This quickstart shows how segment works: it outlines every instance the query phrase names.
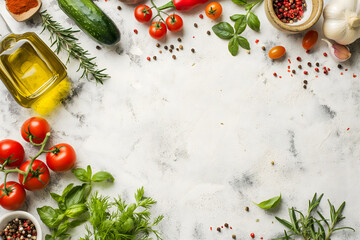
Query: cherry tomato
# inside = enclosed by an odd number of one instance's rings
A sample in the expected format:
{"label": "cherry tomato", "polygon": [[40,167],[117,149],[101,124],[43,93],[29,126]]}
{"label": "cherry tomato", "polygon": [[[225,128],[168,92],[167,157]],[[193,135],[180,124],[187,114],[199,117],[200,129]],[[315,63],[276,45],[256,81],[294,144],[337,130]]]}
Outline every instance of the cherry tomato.
{"label": "cherry tomato", "polygon": [[212,19],[216,19],[220,17],[222,13],[222,7],[220,3],[216,2],[212,2],[208,4],[205,9],[206,16]]}
{"label": "cherry tomato", "polygon": [[313,30],[311,30],[307,32],[304,37],[303,40],[302,44],[304,49],[309,50],[314,47],[318,39],[318,32]]}
{"label": "cherry tomato", "polygon": [[32,117],[24,122],[21,129],[21,134],[24,140],[30,143],[29,138],[31,134],[33,137],[33,142],[38,144],[42,142],[45,138],[47,133],[50,132],[50,127],[47,121],[44,119],[40,117]]}
{"label": "cherry tomato", "polygon": [[75,164],[76,160],[76,155],[75,151],[71,145],[64,143],[62,144],[58,144],[51,148],[50,151],[56,150],[55,151],[54,153],[47,153],[46,158],[46,162],[49,168],[53,171],[58,172],[62,172],[67,171],[73,168]]}
{"label": "cherry tomato", "polygon": [[[22,174],[18,174],[18,178],[20,183],[25,189],[32,191],[40,190],[46,187],[50,180],[50,174],[48,168],[45,163],[41,161],[36,159],[33,163],[32,168],[32,170],[36,171],[38,176],[37,177],[30,173],[29,174],[25,182],[25,184],[22,184],[23,180],[24,176]],[[23,171],[27,171],[28,167],[29,169],[30,160],[28,160],[21,165],[19,169]],[[41,181],[38,180],[40,179]]]}
{"label": "cherry tomato", "polygon": [[152,10],[146,5],[140,5],[136,7],[134,13],[136,20],[143,23],[150,21],[152,17]]}
{"label": "cherry tomato", "polygon": [[177,32],[181,30],[183,26],[183,21],[181,17],[178,15],[174,14],[167,17],[166,22],[167,28],[168,26],[169,31],[173,32]]}
{"label": "cherry tomato", "polygon": [[0,141],[0,164],[3,164],[6,159],[10,158],[10,163],[5,166],[7,167],[19,167],[23,162],[25,154],[23,146],[18,142],[13,140],[7,139]]}
{"label": "cherry tomato", "polygon": [[272,59],[278,59],[285,55],[286,49],[282,46],[277,46],[273,48],[269,51],[269,57]]}
{"label": "cherry tomato", "polygon": [[153,38],[158,40],[163,38],[166,35],[167,31],[166,25],[162,22],[158,21],[152,23],[149,29],[149,33],[151,36]]}
{"label": "cherry tomato", "polygon": [[3,195],[4,193],[4,185],[3,183],[0,187],[0,197],[0,204],[4,209],[11,210],[16,210],[20,208],[24,203],[26,199],[26,192],[22,186],[18,183],[13,181],[8,181],[10,182],[6,182],[6,186],[8,189],[9,187],[11,192],[7,194]]}

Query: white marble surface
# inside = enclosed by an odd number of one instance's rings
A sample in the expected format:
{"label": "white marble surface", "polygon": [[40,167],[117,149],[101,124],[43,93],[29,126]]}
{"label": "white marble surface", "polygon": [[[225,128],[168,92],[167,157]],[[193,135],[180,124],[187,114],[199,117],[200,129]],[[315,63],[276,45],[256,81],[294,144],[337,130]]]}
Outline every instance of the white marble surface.
{"label": "white marble surface", "polygon": [[[168,34],[167,39],[160,44],[177,44],[177,37],[183,38],[184,51],[176,52],[177,59],[173,60],[168,52],[159,53],[147,32],[148,26],[136,22],[133,16],[133,8],[114,0],[96,2],[116,22],[123,36],[118,47],[97,50],[95,43],[82,33],[77,34],[83,44],[112,77],[102,86],[79,79],[80,74],[76,73],[77,63],[73,61],[68,70],[74,86],[73,94],[60,109],[47,118],[52,127],[52,143],[68,142],[76,148],[78,155],[78,166],[92,165],[95,170],[111,171],[117,180],[113,187],[98,189],[101,193],[115,195],[120,194],[130,200],[137,187],[144,186],[147,194],[159,201],[153,214],[165,214],[165,220],[159,225],[165,239],[173,240],[208,239],[230,239],[233,233],[241,239],[250,239],[249,233],[254,232],[257,238],[271,239],[281,234],[283,229],[273,216],[287,217],[287,208],[293,206],[305,209],[309,198],[316,192],[325,194],[321,209],[328,213],[327,198],[338,206],[346,200],[345,219],[343,223],[359,230],[355,233],[344,232],[334,235],[333,239],[351,240],[360,239],[359,197],[360,142],[360,78],[353,78],[352,73],[360,75],[358,42],[352,46],[354,58],[344,66],[350,70],[341,76],[333,60],[322,55],[327,49],[324,43],[319,42],[312,54],[307,55],[301,47],[302,35],[289,36],[277,31],[267,22],[262,5],[255,10],[262,22],[260,34],[247,29],[244,35],[251,41],[252,49],[250,56],[243,49],[237,57],[232,57],[227,50],[227,42],[206,33],[216,21],[198,18],[202,8],[182,14],[186,28],[181,34]],[[12,138],[24,143],[28,155],[34,151],[21,138],[19,131],[22,122],[35,114],[30,110],[19,107],[4,86],[0,83],[0,138]],[[75,178],[68,174],[52,174],[52,182],[45,190],[29,194],[24,210],[36,213],[35,208],[47,204],[55,205],[47,193],[60,191]],[[324,64],[332,69],[328,76],[311,74],[306,77],[300,72],[291,78],[287,72],[288,58],[293,59],[291,66],[297,69],[296,56],[302,56],[304,69],[308,61]],[[33,31],[40,33],[41,27],[37,22],[16,23],[5,13],[3,0],[0,2],[1,11],[15,32]],[[61,11],[54,0],[44,0],[43,7],[65,26],[77,28]],[[289,52],[283,61],[272,62],[260,48],[264,45],[268,49],[276,45],[284,45]],[[259,202],[281,193],[284,198],[278,210],[264,211],[253,205],[251,201]],[[230,15],[244,11],[229,1],[221,1],[224,8],[223,16],[226,21]],[[234,229],[218,233],[208,228],[223,225],[227,221]],[[146,57],[157,55],[158,61],[147,62]],[[84,233],[81,229],[73,234],[75,240]],[[302,88],[304,78],[309,81],[307,91]],[[48,43],[48,33],[39,35]],[[276,72],[284,78],[273,78],[273,72]],[[196,54],[191,53],[190,48],[196,48]],[[139,32],[138,36],[133,33],[135,27]],[[121,11],[116,10],[118,5],[123,6]],[[195,21],[200,28],[192,27]],[[319,22],[315,29],[322,29]],[[250,213],[243,209],[250,206]],[[259,38],[259,45],[253,42]],[[0,214],[7,212],[0,208]],[[63,61],[67,56],[61,55]]]}

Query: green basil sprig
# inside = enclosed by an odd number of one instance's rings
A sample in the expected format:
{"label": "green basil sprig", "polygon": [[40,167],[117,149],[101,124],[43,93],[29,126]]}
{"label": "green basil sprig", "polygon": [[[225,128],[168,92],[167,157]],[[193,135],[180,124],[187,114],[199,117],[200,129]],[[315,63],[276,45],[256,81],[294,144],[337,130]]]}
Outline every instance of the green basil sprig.
{"label": "green basil sprig", "polygon": [[260,203],[259,204],[255,203],[254,204],[261,208],[266,210],[275,208],[281,201],[281,193],[280,195],[267,200]]}
{"label": "green basil sprig", "polygon": [[237,55],[239,50],[239,46],[244,49],[250,50],[250,45],[247,39],[241,36],[240,36],[245,30],[248,25],[252,30],[256,31],[260,31],[260,21],[256,14],[251,11],[255,6],[264,0],[258,0],[251,2],[246,1],[248,0],[232,0],[235,4],[240,5],[244,5],[247,12],[246,14],[235,14],[230,17],[231,20],[235,22],[234,27],[232,27],[229,23],[225,22],[221,22],[217,24],[212,27],[213,32],[221,39],[229,40],[228,49],[233,56]]}

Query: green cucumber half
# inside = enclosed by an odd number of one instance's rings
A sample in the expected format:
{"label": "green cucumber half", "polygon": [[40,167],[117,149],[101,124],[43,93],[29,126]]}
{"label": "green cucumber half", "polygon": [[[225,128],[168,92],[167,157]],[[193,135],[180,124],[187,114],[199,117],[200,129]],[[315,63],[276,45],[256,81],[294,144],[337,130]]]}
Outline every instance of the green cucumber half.
{"label": "green cucumber half", "polygon": [[96,5],[90,0],[58,0],[59,7],[73,20],[74,20],[78,27],[97,41],[102,44],[109,45],[113,45],[120,41],[120,34],[119,30],[111,19]]}

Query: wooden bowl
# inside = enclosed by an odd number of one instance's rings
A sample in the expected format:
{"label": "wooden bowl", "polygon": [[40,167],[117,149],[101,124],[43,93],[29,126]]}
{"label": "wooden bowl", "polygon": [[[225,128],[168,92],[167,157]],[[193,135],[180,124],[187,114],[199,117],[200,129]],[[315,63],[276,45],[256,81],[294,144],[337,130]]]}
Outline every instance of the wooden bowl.
{"label": "wooden bowl", "polygon": [[306,0],[307,5],[307,9],[304,13],[304,18],[296,23],[291,24],[283,23],[277,16],[273,7],[273,0],[265,0],[265,9],[266,15],[271,24],[276,28],[281,31],[294,34],[305,31],[311,28],[319,19],[322,13],[323,9],[323,0]]}
{"label": "wooden bowl", "polygon": [[28,11],[21,14],[14,14],[10,11],[7,9],[10,14],[16,21],[21,22],[25,21],[29,19],[38,12],[41,7],[42,3],[42,1],[40,0],[36,0],[38,1],[38,5],[35,7],[28,10]]}

